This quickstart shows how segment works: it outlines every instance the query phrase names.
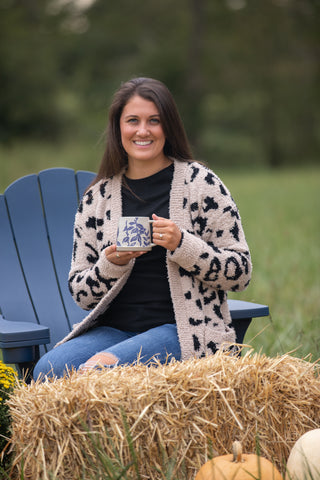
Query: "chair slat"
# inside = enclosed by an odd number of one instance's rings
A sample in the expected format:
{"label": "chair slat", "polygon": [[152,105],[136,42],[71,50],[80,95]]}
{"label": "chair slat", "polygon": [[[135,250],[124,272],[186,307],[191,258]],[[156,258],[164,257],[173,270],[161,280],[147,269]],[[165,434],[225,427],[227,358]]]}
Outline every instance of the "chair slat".
{"label": "chair slat", "polygon": [[79,171],[76,173],[77,183],[78,187],[79,199],[81,199],[85,191],[90,184],[96,176],[97,175],[92,172],[88,171]]}
{"label": "chair slat", "polygon": [[43,214],[42,202],[37,175],[30,175],[20,179],[9,186],[5,193],[16,242],[28,287],[38,319],[40,319],[41,324],[49,327],[51,332],[51,346],[63,336],[69,332],[69,327],[57,283],[56,276],[52,261],[45,221]]}
{"label": "chair slat", "polygon": [[83,319],[87,313],[75,303],[70,294],[68,287],[68,276],[70,268],[72,251],[72,245],[74,218],[78,205],[78,195],[75,174],[74,170],[63,168],[45,170],[39,173],[39,179],[48,231],[54,263],[61,293],[69,322],[69,327]]}
{"label": "chair slat", "polygon": [[0,233],[0,304],[3,317],[7,319],[16,321],[20,320],[37,323],[36,317],[23,275],[17,253],[9,219],[4,195],[0,195],[0,216],[1,220]]}

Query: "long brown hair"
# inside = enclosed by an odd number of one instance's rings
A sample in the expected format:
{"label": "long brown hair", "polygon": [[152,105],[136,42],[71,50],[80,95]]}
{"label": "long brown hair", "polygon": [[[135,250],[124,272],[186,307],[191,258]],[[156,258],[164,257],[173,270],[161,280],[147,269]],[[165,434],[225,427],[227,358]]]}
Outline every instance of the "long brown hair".
{"label": "long brown hair", "polygon": [[97,175],[91,186],[103,178],[107,178],[120,172],[128,163],[127,155],[122,146],[120,128],[120,117],[125,106],[135,94],[154,103],[158,109],[162,126],[166,139],[164,147],[164,154],[169,157],[172,157],[181,161],[189,161],[193,158],[190,146],[187,137],[177,106],[171,93],[163,83],[154,79],[141,77],[139,78],[134,78],[122,84],[118,90],[114,95],[112,103],[109,110],[109,115],[106,133],[106,148]]}

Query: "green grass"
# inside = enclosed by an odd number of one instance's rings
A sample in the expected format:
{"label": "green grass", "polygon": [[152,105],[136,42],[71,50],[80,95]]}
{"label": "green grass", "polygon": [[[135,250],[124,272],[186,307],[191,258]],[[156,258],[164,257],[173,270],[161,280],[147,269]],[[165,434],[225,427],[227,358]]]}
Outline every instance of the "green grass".
{"label": "green grass", "polygon": [[0,194],[11,183],[22,176],[38,172],[47,168],[60,167],[66,167],[78,170],[89,170],[96,171],[98,167],[102,153],[103,145],[98,136],[96,142],[92,143],[77,142],[44,144],[34,143],[26,143],[16,144],[10,147],[6,148],[0,145]]}
{"label": "green grass", "polygon": [[[247,239],[252,255],[254,270],[251,284],[245,292],[229,295],[233,297],[270,305],[271,317],[254,320],[249,328],[245,340],[257,350],[272,356],[293,351],[295,356],[304,357],[312,353],[312,360],[320,358],[320,194],[320,167],[292,169],[276,171],[263,170],[235,171],[220,169],[216,171],[229,188],[239,207]],[[97,137],[97,142],[93,144],[83,142],[53,145],[23,144],[13,146],[9,149],[0,148],[0,192],[14,180],[21,176],[51,167],[62,166],[78,169],[96,170],[100,161],[102,146]]]}
{"label": "green grass", "polygon": [[[320,357],[320,191],[320,168],[294,170],[250,172],[235,174],[227,173],[222,175],[239,206],[246,235],[251,250],[254,270],[252,282],[246,291],[240,294],[241,298],[251,301],[268,304],[270,308],[271,318],[254,320],[247,333],[246,340],[256,349],[261,350],[269,355],[283,354],[296,349],[294,355],[302,357],[311,353],[314,361]],[[239,298],[239,294],[231,296]],[[265,327],[264,331],[258,334]]]}

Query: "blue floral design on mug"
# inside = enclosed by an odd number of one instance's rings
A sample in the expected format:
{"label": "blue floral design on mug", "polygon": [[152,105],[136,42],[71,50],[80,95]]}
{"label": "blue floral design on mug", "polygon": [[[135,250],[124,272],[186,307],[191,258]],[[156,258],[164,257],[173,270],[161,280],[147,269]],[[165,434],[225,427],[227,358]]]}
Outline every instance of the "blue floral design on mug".
{"label": "blue floral design on mug", "polygon": [[117,236],[117,246],[121,249],[128,249],[132,248],[135,249],[148,250],[152,248],[150,233],[150,224],[153,221],[146,217],[123,217],[122,220],[121,225],[119,224]]}

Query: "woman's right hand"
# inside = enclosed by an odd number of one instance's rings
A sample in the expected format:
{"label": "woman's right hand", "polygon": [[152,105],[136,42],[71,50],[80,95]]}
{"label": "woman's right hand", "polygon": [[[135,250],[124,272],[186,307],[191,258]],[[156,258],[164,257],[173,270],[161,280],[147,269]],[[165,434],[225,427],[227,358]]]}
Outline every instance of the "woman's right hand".
{"label": "woman's right hand", "polygon": [[116,249],[116,245],[111,245],[105,249],[105,254],[107,259],[112,263],[120,266],[128,264],[131,259],[136,258],[147,252],[144,251],[140,252],[133,251],[135,252],[130,252],[124,251],[118,252]]}

